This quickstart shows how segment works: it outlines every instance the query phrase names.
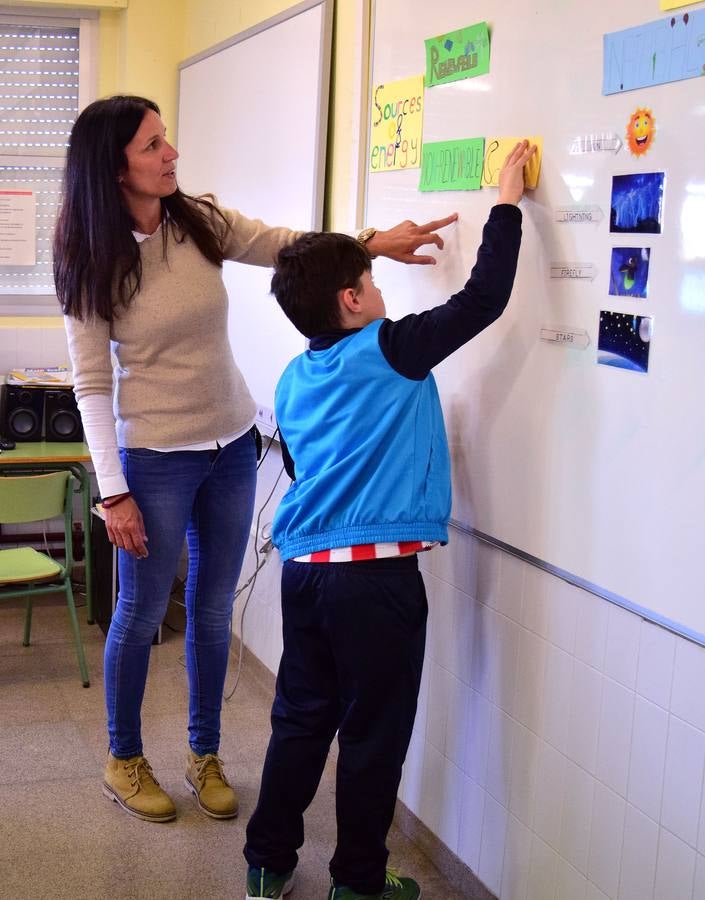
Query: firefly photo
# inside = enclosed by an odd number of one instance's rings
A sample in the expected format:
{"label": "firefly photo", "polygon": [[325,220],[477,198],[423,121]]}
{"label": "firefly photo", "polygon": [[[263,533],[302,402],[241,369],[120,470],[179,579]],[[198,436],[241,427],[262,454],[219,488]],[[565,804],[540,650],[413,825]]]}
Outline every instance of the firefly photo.
{"label": "firefly photo", "polygon": [[648,373],[649,352],[652,332],[652,317],[640,316],[602,310],[600,316],[597,361],[599,364],[621,368],[640,373]]}
{"label": "firefly photo", "polygon": [[611,205],[610,232],[615,233],[661,233],[662,225],[663,197],[665,173],[640,173],[614,176],[613,181]]}
{"label": "firefly photo", "polygon": [[610,273],[609,294],[616,296],[623,296],[643,299],[647,297],[650,253],[650,248],[630,248],[614,247],[612,251]]}

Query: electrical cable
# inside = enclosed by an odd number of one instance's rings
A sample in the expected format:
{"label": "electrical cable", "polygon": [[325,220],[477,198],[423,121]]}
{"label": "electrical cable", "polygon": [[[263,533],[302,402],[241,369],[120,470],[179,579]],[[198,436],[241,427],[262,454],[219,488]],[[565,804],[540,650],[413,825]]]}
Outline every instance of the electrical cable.
{"label": "electrical cable", "polygon": [[[261,507],[257,515],[253,545],[256,567],[248,582],[235,592],[235,599],[250,584],[250,588],[243,604],[240,619],[240,643],[237,668],[233,686],[229,693],[224,693],[224,699],[227,703],[234,694],[240,680],[244,655],[244,617],[255,586],[258,572],[268,560],[271,549],[271,540],[267,541],[261,550],[258,545],[258,538],[260,531],[260,521],[263,513],[273,496],[286,467],[282,465],[272,488],[264,503]],[[232,642],[232,612],[231,614],[230,644]],[[265,558],[260,562],[258,557],[262,553],[266,553]]]}

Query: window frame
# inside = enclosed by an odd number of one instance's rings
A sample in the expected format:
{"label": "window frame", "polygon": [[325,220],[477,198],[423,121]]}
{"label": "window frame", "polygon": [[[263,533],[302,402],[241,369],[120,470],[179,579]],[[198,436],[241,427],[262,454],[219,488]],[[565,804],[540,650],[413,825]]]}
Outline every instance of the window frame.
{"label": "window frame", "polygon": [[[55,9],[0,5],[0,25],[18,25],[58,27],[63,26],[79,27],[79,58],[78,113],[97,97],[98,69],[98,38],[99,12],[95,10],[74,9],[70,7]],[[42,294],[0,294],[0,316],[60,316],[61,312],[56,299],[56,293]],[[1,153],[0,166],[32,166],[56,169],[62,178],[65,161],[65,153],[54,156],[35,156],[23,154],[9,154]]]}

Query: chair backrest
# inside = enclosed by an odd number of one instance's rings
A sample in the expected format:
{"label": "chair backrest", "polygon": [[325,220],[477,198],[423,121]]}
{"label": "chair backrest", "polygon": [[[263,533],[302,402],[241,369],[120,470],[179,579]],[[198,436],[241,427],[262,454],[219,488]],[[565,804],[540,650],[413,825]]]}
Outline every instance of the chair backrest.
{"label": "chair backrest", "polygon": [[46,474],[0,477],[0,524],[10,524],[25,523],[62,516],[70,515],[71,492],[69,488],[72,477],[67,470]]}

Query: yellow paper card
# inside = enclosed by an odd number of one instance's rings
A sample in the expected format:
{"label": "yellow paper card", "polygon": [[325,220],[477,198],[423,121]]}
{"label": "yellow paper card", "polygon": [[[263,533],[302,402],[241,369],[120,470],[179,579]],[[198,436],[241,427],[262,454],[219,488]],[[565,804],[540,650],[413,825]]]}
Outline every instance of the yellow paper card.
{"label": "yellow paper card", "polygon": [[411,168],[419,168],[421,163],[424,87],[424,75],[420,75],[397,81],[375,86],[373,93],[371,141],[369,152],[369,169],[371,173]]}
{"label": "yellow paper card", "polygon": [[700,0],[660,0],[660,10],[668,10],[693,5]]}
{"label": "yellow paper card", "polygon": [[[485,156],[482,183],[483,186],[498,186],[499,172],[506,158],[518,142],[525,138],[509,137],[488,137],[485,142]],[[530,143],[537,145],[537,151],[526,166],[526,188],[533,189],[537,187],[540,175],[543,141],[542,137],[534,136],[526,136]]]}

